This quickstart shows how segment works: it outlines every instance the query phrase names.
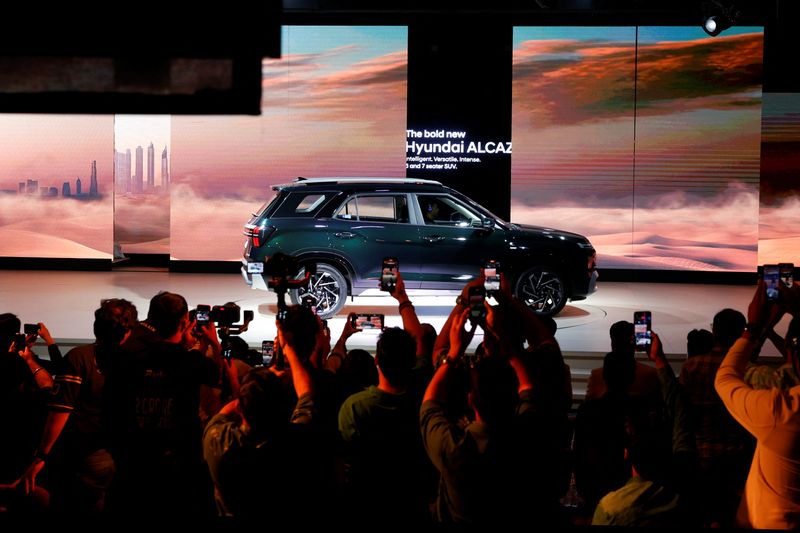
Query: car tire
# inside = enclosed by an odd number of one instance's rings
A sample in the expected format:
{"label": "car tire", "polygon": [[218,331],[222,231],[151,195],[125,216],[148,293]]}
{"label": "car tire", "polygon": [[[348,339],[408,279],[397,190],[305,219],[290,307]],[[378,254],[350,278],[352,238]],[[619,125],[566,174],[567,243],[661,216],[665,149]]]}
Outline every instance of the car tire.
{"label": "car tire", "polygon": [[562,310],[567,302],[566,289],[561,276],[555,269],[544,266],[538,266],[530,269],[521,275],[517,281],[514,295],[536,314],[542,316],[553,316]]}
{"label": "car tire", "polygon": [[338,269],[328,264],[318,263],[316,267],[316,274],[312,275],[307,284],[299,288],[290,291],[290,297],[293,304],[298,305],[302,302],[303,297],[309,294],[315,297],[317,313],[320,318],[325,319],[331,318],[343,308],[346,302],[347,292],[347,283],[345,278]]}

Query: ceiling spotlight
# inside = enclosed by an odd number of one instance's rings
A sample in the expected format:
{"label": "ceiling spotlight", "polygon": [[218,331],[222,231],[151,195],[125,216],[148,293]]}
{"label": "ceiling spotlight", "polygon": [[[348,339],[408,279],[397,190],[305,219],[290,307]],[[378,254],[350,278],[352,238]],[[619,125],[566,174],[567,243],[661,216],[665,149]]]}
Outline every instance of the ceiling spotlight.
{"label": "ceiling spotlight", "polygon": [[717,36],[723,31],[731,27],[735,22],[739,15],[739,11],[735,4],[731,3],[726,4],[717,0],[712,0],[702,3],[703,14],[702,25],[704,31],[711,36]]}

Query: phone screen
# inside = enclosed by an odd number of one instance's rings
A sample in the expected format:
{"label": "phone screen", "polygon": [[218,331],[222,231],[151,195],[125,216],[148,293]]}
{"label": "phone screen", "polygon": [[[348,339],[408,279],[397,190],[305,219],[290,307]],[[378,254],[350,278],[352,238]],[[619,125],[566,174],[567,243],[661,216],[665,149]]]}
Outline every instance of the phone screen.
{"label": "phone screen", "polygon": [[469,289],[470,318],[473,319],[485,317],[486,309],[484,305],[486,291],[484,287],[478,286],[474,286]]}
{"label": "phone screen", "polygon": [[794,263],[779,263],[779,270],[780,278],[787,287],[791,287],[793,285],[793,281]]}
{"label": "phone screen", "polygon": [[271,366],[273,361],[274,355],[274,341],[264,340],[262,343],[262,365],[265,367]]}
{"label": "phone screen", "polygon": [[652,341],[651,330],[651,312],[647,311],[638,311],[634,313],[634,331],[635,347],[637,351],[647,351],[649,348]]}
{"label": "phone screen", "polygon": [[484,287],[486,292],[489,293],[499,291],[500,287],[500,271],[499,264],[495,261],[490,261],[485,264],[483,271],[485,280]]}
{"label": "phone screen", "polygon": [[778,265],[768,264],[763,266],[763,278],[766,288],[766,293],[768,300],[778,300],[778,284],[780,281],[780,271]]}
{"label": "phone screen", "polygon": [[211,307],[207,305],[198,305],[196,312],[196,321],[197,327],[203,327],[209,324],[210,319],[210,315]]}
{"label": "phone screen", "polygon": [[381,280],[381,290],[383,291],[392,292],[396,285],[397,280],[398,260],[395,258],[385,258],[382,263]]}
{"label": "phone screen", "polygon": [[355,317],[354,327],[366,330],[382,330],[384,326],[384,315],[380,314],[358,314]]}

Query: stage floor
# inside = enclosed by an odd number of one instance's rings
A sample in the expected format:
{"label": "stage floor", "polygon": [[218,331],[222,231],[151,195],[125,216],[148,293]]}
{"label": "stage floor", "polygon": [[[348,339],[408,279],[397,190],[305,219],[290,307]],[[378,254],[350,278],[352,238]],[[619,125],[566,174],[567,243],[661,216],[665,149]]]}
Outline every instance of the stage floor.
{"label": "stage floor", "polygon": [[[238,274],[194,274],[146,271],[77,272],[69,271],[0,271],[0,312],[16,313],[24,323],[43,322],[50,330],[52,335],[68,344],[91,342],[93,313],[102,298],[127,298],[137,306],[141,319],[146,316],[149,299],[159,291],[165,290],[183,294],[191,308],[199,304],[219,305],[233,300],[244,310],[254,310],[255,318],[248,331],[241,335],[249,344],[260,349],[261,340],[275,337],[274,317],[277,309],[275,294],[250,289]],[[556,318],[558,326],[557,338],[572,369],[576,396],[581,397],[585,378],[591,369],[602,365],[602,356],[610,349],[608,333],[610,325],[619,320],[631,320],[634,310],[652,311],[653,330],[659,334],[676,371],[685,357],[686,333],[695,328],[711,329],[711,322],[716,311],[728,307],[745,312],[754,290],[754,286],[606,282],[600,280],[597,292],[585,300],[568,304]],[[347,312],[385,313],[387,326],[402,326],[394,299],[375,290],[374,295],[361,296],[349,301],[343,312],[328,321],[334,343],[339,337]],[[456,292],[448,293],[412,293],[411,297],[421,321],[431,323],[438,330],[444,323],[454,303]],[[378,332],[362,332],[351,337],[347,348],[361,347],[373,351]],[[767,344],[764,355],[777,355],[773,346]],[[776,330],[782,334],[787,326],[782,323]],[[480,329],[472,346],[481,340]]]}

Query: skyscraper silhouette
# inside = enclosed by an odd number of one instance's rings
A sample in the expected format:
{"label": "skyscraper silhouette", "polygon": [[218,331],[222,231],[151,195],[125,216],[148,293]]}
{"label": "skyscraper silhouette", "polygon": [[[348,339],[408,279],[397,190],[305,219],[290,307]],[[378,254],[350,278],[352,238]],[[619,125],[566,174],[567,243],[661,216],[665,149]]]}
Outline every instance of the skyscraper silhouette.
{"label": "skyscraper silhouette", "polygon": [[97,173],[96,164],[96,159],[92,163],[89,194],[91,197],[95,197],[99,196],[98,191]]}
{"label": "skyscraper silhouette", "polygon": [[80,178],[77,178],[76,183],[76,196],[81,196],[82,190],[81,182]]}
{"label": "skyscraper silhouette", "polygon": [[30,195],[35,195],[39,193],[39,184],[37,180],[28,179],[26,183],[26,193]]}
{"label": "skyscraper silhouette", "polygon": [[148,145],[147,154],[147,190],[151,191],[155,188],[154,181],[154,161],[155,157],[154,152],[154,146],[152,142]]}
{"label": "skyscraper silhouette", "polygon": [[137,146],[135,153],[136,160],[135,163],[135,171],[133,187],[133,193],[141,193],[143,184],[143,149],[141,146]]}
{"label": "skyscraper silhouette", "polygon": [[64,182],[62,186],[62,197],[70,197],[71,195],[71,190],[70,183],[68,182]]}
{"label": "skyscraper silhouette", "polygon": [[124,188],[124,192],[131,192],[132,188],[131,181],[131,153],[130,149],[126,149],[124,163],[123,168]]}
{"label": "skyscraper silhouette", "polygon": [[169,174],[168,157],[167,146],[165,145],[161,158],[161,187],[163,192],[168,191],[169,187]]}

